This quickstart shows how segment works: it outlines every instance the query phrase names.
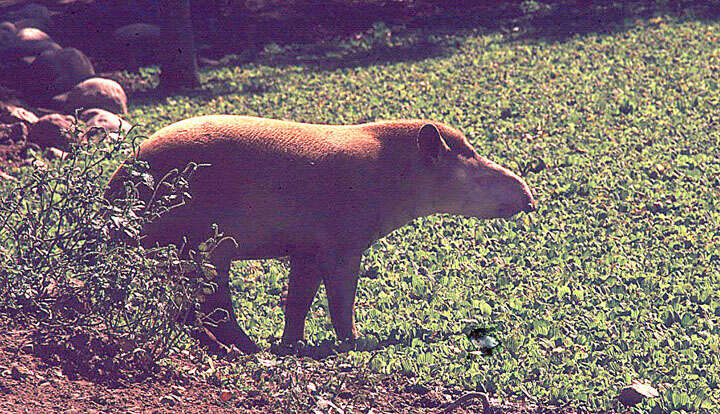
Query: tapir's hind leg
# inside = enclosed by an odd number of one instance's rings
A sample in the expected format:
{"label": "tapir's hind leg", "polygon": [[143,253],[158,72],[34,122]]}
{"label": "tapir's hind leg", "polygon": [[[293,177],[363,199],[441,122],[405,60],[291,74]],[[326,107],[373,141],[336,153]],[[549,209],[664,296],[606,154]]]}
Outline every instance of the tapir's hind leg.
{"label": "tapir's hind leg", "polygon": [[[190,314],[183,314],[182,319],[192,318],[195,322],[197,316],[201,316],[204,322],[200,328],[192,332],[193,336],[215,353],[221,353],[223,346],[236,345],[238,349],[246,353],[254,353],[260,350],[237,324],[231,298],[229,286],[229,274],[231,263],[236,256],[236,245],[230,240],[225,240],[218,245],[213,252],[210,260],[217,270],[217,276],[213,279],[214,291],[203,295],[200,304],[200,312],[204,315],[194,315],[194,311],[189,310]],[[180,215],[176,214],[172,217],[165,217],[148,225],[145,230],[147,236],[143,242],[145,246],[153,246],[157,243],[161,245],[178,244],[177,235],[184,234],[186,238],[185,247],[182,253],[183,258],[188,258],[188,246],[197,246],[211,235],[209,231],[210,227],[209,223],[193,220],[193,215]]]}
{"label": "tapir's hind leg", "polygon": [[224,345],[236,345],[240,351],[247,353],[255,353],[261,351],[258,347],[238,325],[235,316],[229,285],[229,273],[234,251],[233,242],[227,241],[216,248],[211,259],[217,271],[217,275],[214,279],[214,291],[209,294],[205,294],[200,305],[200,310],[203,314],[203,329],[195,334],[202,344],[208,346],[214,351],[219,351],[218,341]]}
{"label": "tapir's hind leg", "polygon": [[285,325],[282,338],[282,342],[286,344],[292,344],[303,339],[305,323],[307,314],[318,289],[322,276],[321,270],[318,261],[316,257],[312,255],[295,255],[290,258],[291,269],[289,275],[288,289],[285,304]]}

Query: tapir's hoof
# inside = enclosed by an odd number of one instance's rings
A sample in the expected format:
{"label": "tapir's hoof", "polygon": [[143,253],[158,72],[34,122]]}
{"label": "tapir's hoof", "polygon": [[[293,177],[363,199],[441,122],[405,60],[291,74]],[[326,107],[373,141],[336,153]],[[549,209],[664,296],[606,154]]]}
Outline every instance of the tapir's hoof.
{"label": "tapir's hoof", "polygon": [[292,345],[283,343],[273,344],[270,347],[270,352],[278,356],[282,356],[295,355],[297,351],[295,349]]}
{"label": "tapir's hoof", "polygon": [[302,350],[305,348],[305,344],[301,340],[296,342],[289,343],[287,342],[283,342],[271,344],[270,348],[270,352],[276,355],[281,356],[296,355],[300,355]]}
{"label": "tapir's hoof", "polygon": [[[193,335],[199,340],[201,345],[207,347],[210,353],[218,355],[233,355],[232,348],[235,348],[245,354],[253,354],[262,351],[245,333],[240,330],[233,335],[216,335],[207,328],[202,328]],[[228,336],[233,339],[227,341]],[[218,339],[218,336],[222,337],[222,340]]]}
{"label": "tapir's hoof", "polygon": [[221,329],[216,335],[219,341],[225,344],[231,345],[235,345],[237,349],[246,354],[252,354],[260,352],[261,350],[250,338],[243,330],[238,327],[230,328]]}
{"label": "tapir's hoof", "polygon": [[356,350],[359,343],[358,338],[348,338],[339,340],[337,344],[336,349],[338,353],[346,353],[353,350]]}
{"label": "tapir's hoof", "polygon": [[236,342],[234,344],[240,351],[246,354],[254,354],[260,352],[261,350],[253,341],[249,340],[248,341]]}

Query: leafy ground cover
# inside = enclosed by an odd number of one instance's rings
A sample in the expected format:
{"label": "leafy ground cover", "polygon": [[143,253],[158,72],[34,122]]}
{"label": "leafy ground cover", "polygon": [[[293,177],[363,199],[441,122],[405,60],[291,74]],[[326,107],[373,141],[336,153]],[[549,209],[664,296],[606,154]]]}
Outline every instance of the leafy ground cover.
{"label": "leafy ground cover", "polygon": [[[358,349],[319,360],[265,355],[241,358],[198,375],[221,387],[255,387],[271,395],[280,375],[287,384],[284,409],[315,407],[321,398],[345,408],[361,406],[362,392],[344,399],[342,378],[323,375],[327,382],[310,381],[293,369],[311,372],[321,366],[333,367],[328,372],[351,370],[362,375],[401,375],[411,386],[432,388],[427,384],[490,392],[502,401],[525,401],[594,412],[614,410],[618,392],[635,379],[655,385],[661,396],[635,406],[637,412],[687,411],[716,412],[720,407],[720,299],[720,152],[718,80],[720,26],[717,22],[657,16],[611,33],[588,33],[563,39],[522,37],[522,31],[411,31],[380,24],[355,38],[310,45],[267,45],[257,61],[203,69],[203,89],[162,99],[139,95],[129,117],[146,134],[173,121],[201,114],[234,113],[321,123],[351,123],[379,119],[428,118],[446,122],[463,130],[481,153],[522,173],[536,193],[539,211],[514,219],[485,222],[450,216],[436,216],[416,221],[372,246],[364,257],[356,316],[363,339]],[[241,326],[266,349],[281,335],[282,297],[288,268],[282,260],[237,263],[232,281]],[[334,338],[322,290],[310,311],[307,342],[320,349]],[[466,333],[476,326],[493,328],[500,345],[490,356],[482,355]],[[152,86],[152,67],[133,82]]]}

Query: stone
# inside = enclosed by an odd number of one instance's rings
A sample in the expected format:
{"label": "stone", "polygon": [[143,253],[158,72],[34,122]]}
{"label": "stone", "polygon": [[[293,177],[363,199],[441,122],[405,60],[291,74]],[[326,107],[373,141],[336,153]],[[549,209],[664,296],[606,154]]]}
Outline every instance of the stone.
{"label": "stone", "polygon": [[3,86],[0,86],[0,102],[17,106],[24,106],[20,99],[21,94],[22,95],[20,91]]}
{"label": "stone", "polygon": [[50,29],[50,21],[42,19],[34,18],[25,18],[14,22],[15,26],[19,30],[26,28],[33,28],[41,30],[46,31]]}
{"label": "stone", "polygon": [[85,80],[76,85],[68,92],[65,101],[65,108],[67,113],[73,113],[76,109],[101,108],[114,113],[127,114],[127,97],[125,91],[119,83],[113,80],[99,77],[94,77]]}
{"label": "stone", "polygon": [[29,131],[29,136],[28,141],[36,144],[42,147],[55,147],[63,150],[67,148],[70,141],[71,134],[66,131],[72,130],[75,119],[74,117],[55,113],[43,116],[35,123],[30,126]]}
{"label": "stone", "polygon": [[30,18],[46,20],[50,20],[52,16],[52,12],[45,6],[40,4],[32,3],[27,5],[21,9],[7,14],[9,18],[15,20]]}
{"label": "stone", "polygon": [[30,27],[18,30],[14,40],[10,43],[6,52],[6,56],[15,56],[19,57],[30,56],[36,56],[47,50],[57,50],[62,49],[58,44],[54,42],[50,36],[40,29]]}
{"label": "stone", "polygon": [[123,42],[126,47],[140,45],[145,42],[152,42],[156,44],[159,42],[161,35],[161,30],[159,26],[145,23],[137,23],[124,26],[117,29],[113,32],[113,38],[118,41]]}
{"label": "stone", "polygon": [[0,144],[11,144],[19,142],[26,141],[28,136],[28,127],[23,123],[19,122],[12,124],[0,124]]}
{"label": "stone", "polygon": [[11,22],[7,21],[3,21],[5,22],[0,23],[0,32],[6,32],[10,33],[15,34],[17,33],[17,29],[15,25]]}
{"label": "stone", "polygon": [[10,47],[14,44],[16,38],[16,34],[17,30],[14,24],[10,22],[2,22],[0,25],[0,52]]}
{"label": "stone", "polygon": [[22,122],[30,124],[37,122],[39,118],[32,112],[24,108],[8,103],[0,102],[0,122],[5,123],[11,123]]}
{"label": "stone", "polygon": [[26,94],[36,99],[48,98],[68,90],[78,83],[94,75],[95,71],[91,62],[81,51],[75,48],[64,48],[60,50],[46,50],[37,57],[28,68],[28,75],[25,80],[25,88]]}
{"label": "stone", "polygon": [[136,23],[116,29],[113,33],[113,44],[114,49],[111,53],[116,56],[115,60],[120,60],[128,70],[137,70],[141,64],[152,63],[157,62],[157,53],[158,47],[161,41],[161,30],[159,26],[143,23]]}
{"label": "stone", "polygon": [[53,39],[42,30],[37,28],[31,27],[26,27],[18,30],[16,34],[17,38],[17,41],[36,41],[51,40]]}
{"label": "stone", "polygon": [[624,406],[634,406],[647,399],[660,397],[659,391],[650,385],[637,380],[633,380],[632,383],[621,391],[617,398]]}
{"label": "stone", "polygon": [[104,128],[108,133],[127,132],[130,130],[131,126],[129,123],[119,116],[115,114],[99,108],[94,108],[83,111],[79,116],[79,119],[84,123],[88,129],[93,127],[100,128]]}

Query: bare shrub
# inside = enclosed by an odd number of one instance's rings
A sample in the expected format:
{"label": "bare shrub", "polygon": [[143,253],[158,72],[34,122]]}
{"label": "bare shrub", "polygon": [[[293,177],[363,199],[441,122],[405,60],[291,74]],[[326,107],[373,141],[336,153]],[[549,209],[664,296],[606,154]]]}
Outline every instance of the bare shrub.
{"label": "bare shrub", "polygon": [[[91,376],[111,377],[124,369],[146,374],[156,367],[155,363],[183,338],[187,324],[199,324],[194,316],[196,298],[202,289],[207,289],[214,270],[207,260],[211,250],[222,240],[222,235],[215,231],[216,236],[204,243],[202,251],[180,256],[178,246],[144,248],[140,246],[143,227],[169,210],[185,202],[188,197],[188,180],[199,166],[193,163],[182,171],[172,171],[157,183],[148,172],[148,164],[132,159],[125,164],[128,180],[121,195],[111,202],[103,197],[107,180],[105,172],[107,161],[119,153],[134,151],[134,139],[113,140],[104,130],[92,135],[100,139],[94,143],[81,139],[82,132],[75,126],[71,132],[75,137],[66,159],[38,164],[3,192],[0,198],[0,310],[23,318],[41,329],[36,339],[39,349],[57,359],[70,359],[75,369]],[[148,201],[141,200],[142,193],[154,194]]]}

